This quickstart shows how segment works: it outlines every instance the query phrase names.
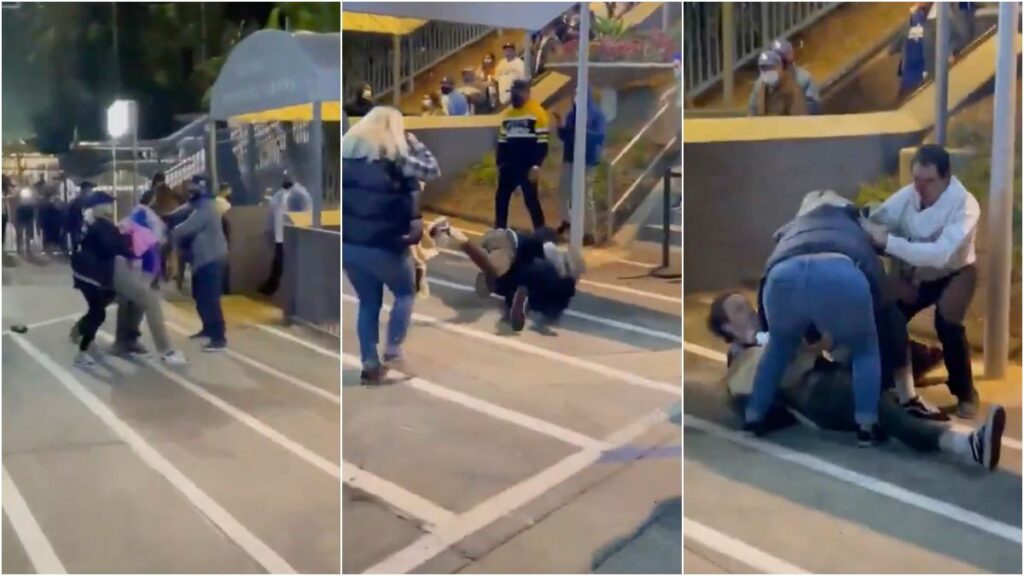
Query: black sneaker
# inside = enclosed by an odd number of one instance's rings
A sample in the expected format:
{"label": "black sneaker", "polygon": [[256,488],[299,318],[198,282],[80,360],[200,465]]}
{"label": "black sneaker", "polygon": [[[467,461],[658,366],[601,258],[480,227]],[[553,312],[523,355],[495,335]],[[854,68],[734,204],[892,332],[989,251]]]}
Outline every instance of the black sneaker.
{"label": "black sneaker", "polygon": [[193,334],[188,337],[189,340],[193,340],[204,339],[210,337],[203,331],[201,330]]}
{"label": "black sneaker", "polygon": [[742,428],[744,431],[749,433],[756,437],[761,437],[767,434],[768,430],[764,418],[759,420],[751,421],[745,421]]}
{"label": "black sneaker", "polygon": [[389,370],[387,366],[380,364],[372,367],[363,369],[360,374],[361,383],[364,385],[379,385],[383,383]]}
{"label": "black sneaker", "polygon": [[562,221],[555,231],[557,235],[561,236],[567,233],[570,229],[570,222]]}
{"label": "black sneaker", "polygon": [[864,448],[873,447],[883,443],[887,440],[887,436],[879,425],[875,424],[868,430],[858,429],[857,434],[857,446]]}
{"label": "black sneaker", "polygon": [[515,292],[509,312],[509,321],[513,330],[517,332],[523,330],[525,324],[528,299],[528,292],[525,287],[521,286]]}
{"label": "black sneaker", "polygon": [[424,280],[425,274],[425,270],[417,266],[414,271],[415,287],[415,293],[420,294]]}
{"label": "black sneaker", "polygon": [[970,443],[972,454],[972,459],[981,466],[991,471],[997,467],[1000,458],[1002,437],[1006,421],[1005,409],[1001,406],[995,405],[990,407],[984,424],[970,434]]}
{"label": "black sneaker", "polygon": [[212,341],[212,340],[202,347],[202,351],[206,353],[219,353],[223,352],[227,350],[227,345],[226,341]]}
{"label": "black sneaker", "polygon": [[924,420],[939,421],[949,421],[950,417],[946,414],[935,407],[925,404],[919,395],[900,405],[913,417]]}

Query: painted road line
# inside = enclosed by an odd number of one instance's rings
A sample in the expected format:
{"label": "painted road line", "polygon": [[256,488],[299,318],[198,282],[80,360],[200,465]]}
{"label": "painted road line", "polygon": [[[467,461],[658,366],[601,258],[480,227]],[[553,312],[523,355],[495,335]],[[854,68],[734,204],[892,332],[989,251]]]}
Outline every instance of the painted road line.
{"label": "painted road line", "polygon": [[274,327],[261,324],[253,324],[252,326],[258,329],[306,348],[322,355],[336,359],[340,359],[340,353],[336,350],[331,350],[305,340],[286,331]]}
{"label": "painted road line", "polygon": [[[467,537],[520,508],[597,462],[603,452],[596,449],[584,449],[567,457],[550,467],[527,479],[480,503],[451,522],[441,526],[437,531],[426,534],[396,553],[368,569],[365,573],[388,574],[404,574],[410,572]],[[629,443],[651,428],[666,421],[665,410],[656,410],[607,437],[605,441],[616,447]]]}
{"label": "painted road line", "polygon": [[[503,421],[566,443],[581,448],[605,449],[607,445],[603,442],[580,433],[523,413],[497,405],[458,391],[434,384],[416,376],[402,374],[396,370],[389,371],[403,378],[401,385],[464,407],[497,420]],[[346,365],[357,367],[361,365],[359,358],[350,354],[342,354],[343,360]]]}
{"label": "painted road line", "polygon": [[[267,365],[249,356],[229,348],[224,351],[229,357],[288,383],[298,388],[340,405],[340,396],[332,393],[317,386]],[[176,333],[183,335],[188,335],[188,330],[170,321],[165,321],[166,326]]]}
{"label": "painted road line", "polygon": [[[81,313],[76,313],[55,318],[26,325],[26,328],[30,330],[36,328],[44,327],[50,325],[57,324],[71,320],[80,318],[83,314]],[[7,329],[2,332],[3,337],[14,333],[9,329]]]}
{"label": "painted road line", "polygon": [[436,531],[439,526],[448,524],[454,521],[456,514],[426,499],[350,463],[342,461],[342,478],[345,484],[365,492],[375,497],[391,508],[397,511],[399,515],[423,523],[422,528],[428,532]]}
{"label": "painted road line", "polygon": [[[682,387],[640,376],[633,373],[536,346],[517,340],[487,333],[418,313],[413,313],[411,318],[415,321],[488,343],[548,359],[567,365],[617,380],[625,384],[646,388],[678,396],[682,394]],[[343,300],[353,303],[358,302],[358,298],[342,293]],[[392,306],[385,304],[382,309],[390,310]]]}
{"label": "painted road line", "polygon": [[[727,362],[727,356],[724,354],[712,349],[688,342],[684,342],[684,351],[697,355],[710,360],[724,364]],[[1019,440],[1012,438],[1003,437],[1002,442],[1003,446],[1020,451],[1024,448]],[[951,420],[950,426],[960,432],[969,433],[975,429]]]}
{"label": "painted road line", "polygon": [[[664,340],[679,344],[683,342],[683,338],[678,335],[651,329],[633,324],[605,318],[570,309],[565,311],[566,316],[572,317],[596,323],[613,328]],[[432,284],[465,292],[476,292],[473,287],[427,276],[427,281]],[[492,298],[502,300],[499,296],[492,294]]]}
{"label": "painted road line", "polygon": [[770,574],[804,574],[810,572],[768,554],[739,540],[717,531],[700,523],[684,517],[684,524],[683,529],[684,539],[690,539],[715,552],[733,559],[747,566],[756,569],[752,572]]}
{"label": "painted road line", "polygon": [[[580,285],[590,286],[616,292],[678,304],[682,304],[682,298],[670,296],[623,286],[583,279],[577,280]],[[438,248],[439,252],[468,260],[468,256],[464,253],[460,251],[443,248]],[[429,265],[428,267],[428,276],[429,274]]]}
{"label": "painted road line", "polygon": [[2,483],[3,495],[2,502],[3,512],[7,516],[33,567],[38,574],[67,574],[66,570],[45,534],[35,518],[17,486],[3,466],[2,475]]}
{"label": "painted road line", "polygon": [[[225,401],[218,396],[197,385],[175,372],[161,365],[159,360],[143,360],[143,363],[153,370],[199,397],[273,443],[331,476],[335,478],[340,478],[340,470],[338,465],[333,463],[267,425],[257,418]],[[97,334],[108,342],[113,341],[113,336],[103,330]]]}
{"label": "painted road line", "polygon": [[811,455],[751,437],[744,434],[688,414],[684,418],[684,426],[738,444],[855,486],[962,524],[975,528],[1017,544],[1022,542],[1021,529],[962,508],[906,489],[891,483],[841,467]]}
{"label": "painted road line", "polygon": [[266,544],[250,531],[162,455],[139,434],[122,420],[105,404],[83,385],[66,369],[53,360],[25,338],[18,335],[11,335],[14,342],[61,383],[67,390],[124,442],[152,469],[158,473],[187,499],[199,513],[206,517],[226,536],[270,573],[296,573],[295,569]]}

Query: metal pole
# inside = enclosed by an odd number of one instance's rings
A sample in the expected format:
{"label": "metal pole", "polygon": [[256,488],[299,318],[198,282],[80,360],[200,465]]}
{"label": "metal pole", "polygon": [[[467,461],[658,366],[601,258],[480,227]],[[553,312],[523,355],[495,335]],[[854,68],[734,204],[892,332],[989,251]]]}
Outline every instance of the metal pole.
{"label": "metal pole", "polygon": [[310,145],[312,156],[312,171],[310,184],[313,188],[312,198],[313,202],[312,224],[313,228],[321,228],[321,213],[323,202],[323,142],[322,119],[322,105],[319,101],[313,103],[313,116],[311,124]]}
{"label": "metal pole", "polygon": [[669,27],[670,21],[669,7],[671,4],[667,2],[663,2],[661,12],[661,32],[667,32]]}
{"label": "metal pole", "polygon": [[131,180],[132,184],[131,203],[133,208],[137,201],[138,189],[138,182],[137,184],[138,173],[138,105],[136,101],[131,101],[130,106],[130,116],[132,131],[132,178]]}
{"label": "metal pole", "polygon": [[[255,132],[255,127],[252,123],[246,124],[246,133],[247,149],[246,160],[248,178],[248,182],[246,198],[246,203],[258,204],[262,195],[258,188],[257,167],[257,161],[258,153]],[[238,195],[234,194],[231,199],[232,203],[239,203]]]}
{"label": "metal pole", "polygon": [[585,192],[586,149],[587,101],[589,87],[588,72],[589,48],[590,14],[589,4],[583,1],[580,5],[580,39],[578,51],[577,79],[575,104],[576,108],[575,123],[573,168],[572,175],[572,191],[570,239],[570,248],[578,254],[582,253],[586,209]]}
{"label": "metal pole", "polygon": [[723,79],[723,100],[728,107],[734,103],[734,97],[736,53],[736,44],[733,6],[732,2],[721,3],[722,51],[723,67],[722,71]]}
{"label": "metal pole", "polygon": [[210,187],[210,192],[215,194],[218,188],[217,140],[217,135],[216,120],[211,117],[208,123],[208,138],[209,140],[207,158],[208,183]]}
{"label": "metal pole", "polygon": [[763,48],[767,48],[771,45],[772,39],[770,36],[770,28],[769,15],[772,4],[763,1],[760,5],[760,12],[761,20],[760,24],[762,41]]}
{"label": "metal pole", "polygon": [[111,147],[112,157],[112,168],[113,172],[112,183],[112,194],[115,200],[114,203],[115,221],[119,218],[118,205],[119,205],[118,192],[117,158],[117,150],[116,139]]}
{"label": "metal pole", "polygon": [[398,35],[393,35],[393,60],[392,64],[393,104],[396,108],[400,107],[401,97],[401,37]]}
{"label": "metal pole", "polygon": [[947,140],[948,109],[948,75],[950,51],[950,5],[946,2],[938,2],[937,7],[935,68],[936,106],[936,142],[940,145],[945,145]]}
{"label": "metal pole", "polygon": [[1013,198],[1016,191],[1012,190],[1014,163],[1014,127],[1016,123],[1016,52],[1019,3],[1002,1],[999,5],[997,41],[998,48],[995,75],[993,132],[988,217],[988,242],[989,260],[984,345],[984,369],[986,379],[1002,378],[1005,374],[1009,354],[1010,292],[1012,261],[1012,230]]}
{"label": "metal pole", "polygon": [[663,269],[667,269],[669,264],[670,252],[670,244],[671,222],[670,216],[671,208],[670,198],[671,184],[671,168],[667,168],[664,173],[663,178],[663,227],[662,250],[662,260],[661,265]]}

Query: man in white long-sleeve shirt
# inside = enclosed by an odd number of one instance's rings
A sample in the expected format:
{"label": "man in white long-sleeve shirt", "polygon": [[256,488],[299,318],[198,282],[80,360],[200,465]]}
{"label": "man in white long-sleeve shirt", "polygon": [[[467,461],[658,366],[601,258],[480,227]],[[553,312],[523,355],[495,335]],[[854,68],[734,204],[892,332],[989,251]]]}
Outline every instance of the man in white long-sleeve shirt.
{"label": "man in white long-sleeve shirt", "polygon": [[312,199],[308,191],[300,184],[294,182],[286,171],[282,181],[282,187],[270,198],[271,220],[272,231],[274,238],[274,252],[270,275],[258,291],[267,296],[271,296],[278,290],[283,269],[284,247],[284,232],[285,216],[287,212],[309,212],[312,208]]}
{"label": "man in white long-sleeve shirt", "polygon": [[926,144],[917,151],[912,164],[914,182],[898,191],[870,215],[870,223],[864,225],[876,246],[894,259],[897,280],[901,288],[900,306],[908,321],[925,308],[935,306],[935,329],[942,345],[950,392],[958,399],[957,414],[964,418],[974,418],[978,407],[978,395],[973,382],[969,344],[963,322],[976,287],[975,239],[980,211],[978,202],[956,177],[951,175],[949,154],[942,146]]}

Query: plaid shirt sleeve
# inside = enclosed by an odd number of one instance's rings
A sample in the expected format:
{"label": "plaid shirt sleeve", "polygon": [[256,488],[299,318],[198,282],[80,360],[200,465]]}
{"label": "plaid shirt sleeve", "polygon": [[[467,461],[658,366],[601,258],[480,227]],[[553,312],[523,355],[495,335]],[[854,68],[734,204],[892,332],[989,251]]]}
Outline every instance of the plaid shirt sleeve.
{"label": "plaid shirt sleeve", "polygon": [[441,171],[437,160],[427,147],[417,141],[409,141],[409,148],[410,153],[408,156],[399,158],[398,163],[404,175],[424,182],[432,180],[440,177]]}

